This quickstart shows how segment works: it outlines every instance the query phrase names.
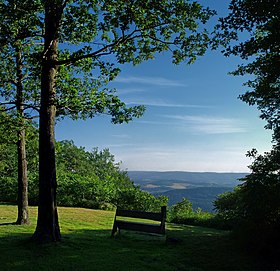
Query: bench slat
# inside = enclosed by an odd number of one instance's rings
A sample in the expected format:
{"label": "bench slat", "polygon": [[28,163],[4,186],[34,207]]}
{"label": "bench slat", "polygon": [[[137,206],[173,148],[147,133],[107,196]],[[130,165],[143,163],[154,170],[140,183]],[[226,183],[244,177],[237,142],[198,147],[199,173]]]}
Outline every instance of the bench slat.
{"label": "bench slat", "polygon": [[129,217],[135,218],[150,219],[148,220],[162,221],[162,214],[160,213],[150,212],[146,212],[133,210],[129,210],[117,209],[116,214],[116,216]]}
{"label": "bench slat", "polygon": [[116,226],[120,229],[138,231],[143,232],[160,234],[164,234],[164,229],[162,229],[161,225],[154,224],[140,223],[134,222],[130,222],[118,220],[117,222],[116,220]]}

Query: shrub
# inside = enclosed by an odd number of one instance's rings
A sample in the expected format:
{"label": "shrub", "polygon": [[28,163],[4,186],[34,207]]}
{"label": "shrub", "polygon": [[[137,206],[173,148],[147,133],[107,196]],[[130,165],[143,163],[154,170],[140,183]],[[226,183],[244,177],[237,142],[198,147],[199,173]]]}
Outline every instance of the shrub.
{"label": "shrub", "polygon": [[197,210],[193,210],[192,204],[188,199],[184,198],[183,198],[181,202],[179,202],[172,206],[171,207],[168,212],[168,219],[167,217],[168,222],[182,224],[193,225],[209,227],[218,227],[217,222],[214,215],[207,212],[203,212],[202,209],[198,208]]}

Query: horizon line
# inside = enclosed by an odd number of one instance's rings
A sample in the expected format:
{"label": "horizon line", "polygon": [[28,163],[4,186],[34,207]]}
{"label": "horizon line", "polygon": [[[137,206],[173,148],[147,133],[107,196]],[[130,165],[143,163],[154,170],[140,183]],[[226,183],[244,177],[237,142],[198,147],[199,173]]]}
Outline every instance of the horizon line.
{"label": "horizon line", "polygon": [[126,169],[125,171],[130,172],[156,172],[165,173],[176,172],[193,173],[218,173],[216,174],[224,173],[241,174],[250,174],[250,172],[248,172],[242,171],[244,172],[237,171],[239,172],[231,171],[199,171],[195,171],[179,170],[130,170]]}

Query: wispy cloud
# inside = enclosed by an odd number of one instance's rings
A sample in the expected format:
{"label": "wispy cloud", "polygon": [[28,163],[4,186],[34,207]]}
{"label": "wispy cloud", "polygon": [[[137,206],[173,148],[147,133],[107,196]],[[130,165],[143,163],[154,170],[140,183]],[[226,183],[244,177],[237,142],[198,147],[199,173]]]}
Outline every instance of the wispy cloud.
{"label": "wispy cloud", "polygon": [[126,134],[113,134],[112,137],[119,139],[129,139],[132,137],[130,135]]}
{"label": "wispy cloud", "polygon": [[129,83],[138,84],[146,84],[150,85],[163,86],[184,87],[187,85],[182,82],[176,81],[161,77],[141,77],[132,76],[128,77],[117,77],[115,80],[115,82],[122,83],[126,83],[131,84]]}
{"label": "wispy cloud", "polygon": [[119,94],[123,94],[138,93],[147,92],[145,91],[150,90],[148,89],[143,87],[141,88],[142,87],[138,88],[133,87],[129,88],[130,87],[126,88],[118,88],[117,91]]}
{"label": "wispy cloud", "polygon": [[139,119],[141,120],[136,120],[134,121],[138,124],[142,124],[147,125],[145,124],[150,125],[165,125],[163,126],[169,125],[169,122],[165,121],[161,121],[147,120],[143,120]]}
{"label": "wispy cloud", "polygon": [[125,99],[126,104],[130,105],[141,104],[147,106],[162,107],[166,107],[183,108],[210,108],[211,106],[200,105],[190,104],[184,104],[170,103],[163,100],[156,100],[140,99],[134,98],[136,99]]}
{"label": "wispy cloud", "polygon": [[200,149],[184,146],[176,147],[178,148],[164,146],[164,147],[156,146],[158,147],[151,146],[148,148],[147,146],[139,147],[129,149],[122,149],[119,152],[116,148],[116,153],[119,159],[124,162],[123,168],[131,170],[160,170],[164,171],[173,170],[194,171],[207,172],[205,171],[224,172],[246,172],[248,171],[247,167],[249,160],[244,154],[246,150],[228,150],[226,147],[220,150],[215,147],[210,151],[205,152],[205,149]]}
{"label": "wispy cloud", "polygon": [[246,128],[245,123],[238,119],[231,118],[217,117],[205,116],[197,115],[199,116],[185,115],[174,115],[176,116],[169,115],[168,118],[170,118],[181,121],[181,123],[188,127],[190,127],[196,132],[206,134],[222,134],[241,133],[246,132]]}

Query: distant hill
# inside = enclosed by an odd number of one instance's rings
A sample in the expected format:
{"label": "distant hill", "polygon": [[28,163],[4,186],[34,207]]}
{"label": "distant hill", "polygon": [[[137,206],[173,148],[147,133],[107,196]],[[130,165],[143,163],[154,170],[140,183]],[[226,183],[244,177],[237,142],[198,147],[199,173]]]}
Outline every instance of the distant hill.
{"label": "distant hill", "polygon": [[166,172],[148,171],[129,171],[128,174],[131,179],[144,190],[148,191],[152,193],[163,192],[170,190],[177,189],[182,189],[198,187],[233,187],[239,184],[240,182],[238,179],[245,177],[247,173],[226,173],[204,172],[193,172],[171,171]]}
{"label": "distant hill", "polygon": [[153,171],[129,171],[128,174],[135,184],[140,186],[144,190],[156,195],[164,195],[169,197],[169,204],[172,205],[182,200],[183,196],[192,202],[194,209],[199,207],[206,211],[213,211],[213,200],[220,194],[226,191],[230,191],[237,185],[241,183],[238,179],[244,178],[248,173],[226,173],[204,172],[194,172],[172,171],[163,172]]}
{"label": "distant hill", "polygon": [[196,188],[170,190],[163,193],[155,194],[157,196],[161,195],[166,196],[169,198],[169,204],[170,206],[175,204],[180,201],[184,198],[187,198],[192,203],[194,211],[198,208],[200,208],[205,211],[212,212],[214,211],[213,202],[217,197],[219,195],[223,193],[228,191],[232,191],[233,189],[229,187],[198,187]]}

